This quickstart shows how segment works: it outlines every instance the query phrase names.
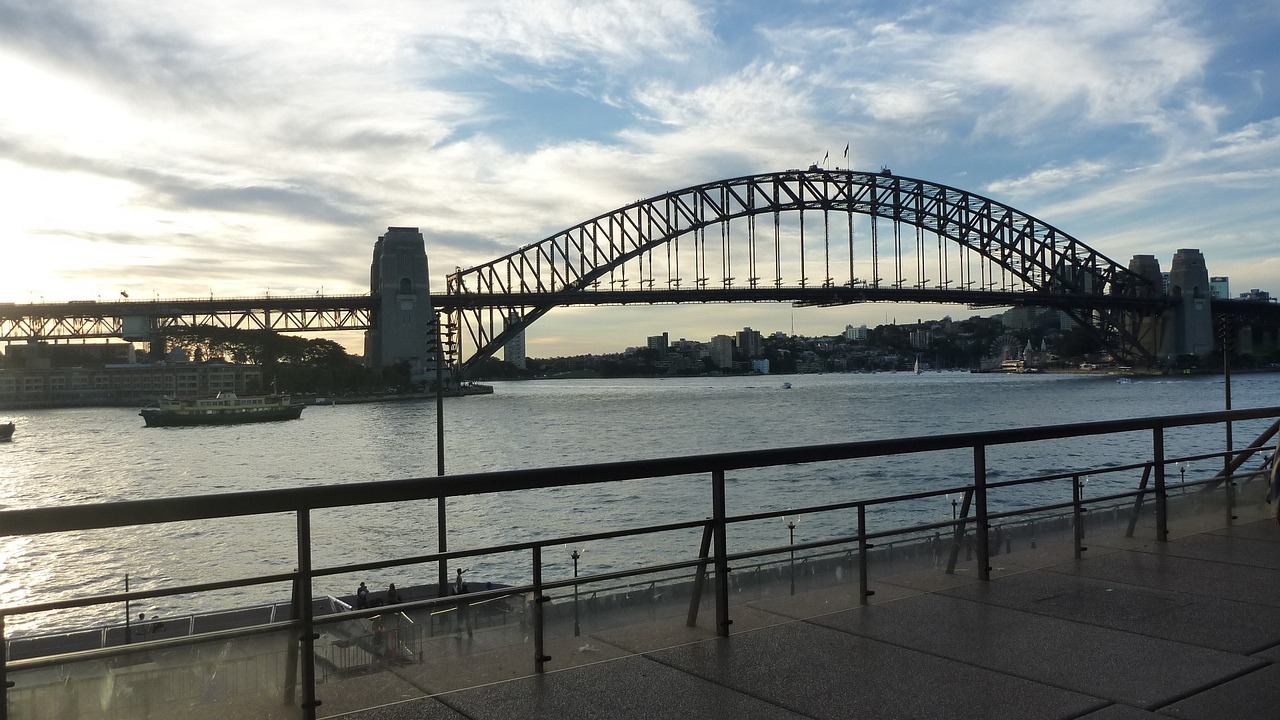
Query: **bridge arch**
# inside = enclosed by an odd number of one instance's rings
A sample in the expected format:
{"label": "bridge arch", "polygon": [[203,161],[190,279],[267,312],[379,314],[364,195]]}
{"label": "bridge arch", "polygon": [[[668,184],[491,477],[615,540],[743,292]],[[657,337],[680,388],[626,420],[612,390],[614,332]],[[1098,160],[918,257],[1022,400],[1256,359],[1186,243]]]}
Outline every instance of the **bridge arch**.
{"label": "bridge arch", "polygon": [[[757,301],[764,299],[810,304],[833,304],[895,299],[985,305],[1054,305],[1094,332],[1114,353],[1131,363],[1152,359],[1151,323],[1134,310],[1152,313],[1162,289],[1063,231],[999,201],[957,188],[894,174],[812,167],[719,180],[669,192],[604,213],[492,261],[448,275],[449,315],[446,328],[454,367],[462,373],[558,305],[578,304]],[[819,212],[821,239],[812,238],[814,221],[805,219]],[[463,343],[473,350],[464,360]]]}

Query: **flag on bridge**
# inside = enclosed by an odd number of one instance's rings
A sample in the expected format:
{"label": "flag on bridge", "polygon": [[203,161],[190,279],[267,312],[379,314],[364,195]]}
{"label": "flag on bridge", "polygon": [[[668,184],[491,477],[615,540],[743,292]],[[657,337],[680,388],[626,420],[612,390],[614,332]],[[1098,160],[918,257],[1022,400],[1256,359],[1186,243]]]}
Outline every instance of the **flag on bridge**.
{"label": "flag on bridge", "polygon": [[824,165],[828,160],[829,156],[829,151],[825,153],[824,152],[824,157],[823,161]]}
{"label": "flag on bridge", "polygon": [[849,144],[846,144],[846,146],[843,153],[843,156],[847,158],[848,156],[849,148]]}

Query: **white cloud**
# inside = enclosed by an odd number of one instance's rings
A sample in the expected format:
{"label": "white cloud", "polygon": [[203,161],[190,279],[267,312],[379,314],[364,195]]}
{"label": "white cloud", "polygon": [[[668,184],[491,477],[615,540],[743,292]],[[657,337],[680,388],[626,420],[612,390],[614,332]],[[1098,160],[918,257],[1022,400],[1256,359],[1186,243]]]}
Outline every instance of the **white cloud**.
{"label": "white cloud", "polygon": [[1015,200],[1020,197],[1032,197],[1041,193],[1089,184],[1110,170],[1108,165],[1101,162],[1083,159],[1064,167],[1052,166],[1039,169],[1022,177],[996,180],[987,184],[986,189],[990,194]]}

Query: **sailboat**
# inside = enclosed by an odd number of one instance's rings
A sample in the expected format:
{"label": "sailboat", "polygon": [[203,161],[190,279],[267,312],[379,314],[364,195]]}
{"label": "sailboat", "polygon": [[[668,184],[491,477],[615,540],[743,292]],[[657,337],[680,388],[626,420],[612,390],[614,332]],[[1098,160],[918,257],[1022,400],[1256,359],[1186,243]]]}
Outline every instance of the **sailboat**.
{"label": "sailboat", "polygon": [[917,355],[915,361],[914,370],[914,374],[918,375],[922,374],[920,363],[920,357],[921,356]]}

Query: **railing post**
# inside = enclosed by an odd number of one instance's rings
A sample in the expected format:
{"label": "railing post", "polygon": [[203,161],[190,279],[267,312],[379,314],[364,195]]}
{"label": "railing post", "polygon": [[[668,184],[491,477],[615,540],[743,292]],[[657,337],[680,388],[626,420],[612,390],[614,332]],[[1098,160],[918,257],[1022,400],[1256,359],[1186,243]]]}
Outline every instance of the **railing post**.
{"label": "railing post", "polygon": [[715,548],[716,624],[718,637],[728,637],[731,621],[729,617],[729,591],[727,558],[725,476],[724,470],[718,469],[713,472],[712,482],[713,508],[713,533]]}
{"label": "railing post", "polygon": [[713,531],[712,524],[708,522],[704,527],[698,556],[699,560],[693,582],[689,609],[686,623],[688,627],[696,627],[701,598],[705,587],[706,571]]}
{"label": "railing post", "polygon": [[1072,482],[1073,496],[1072,501],[1073,513],[1074,559],[1079,560],[1082,556],[1082,551],[1087,550],[1083,545],[1084,533],[1083,490],[1079,474],[1072,474]]}
{"label": "railing post", "polygon": [[298,570],[295,596],[302,627],[300,639],[301,651],[301,683],[304,696],[302,706],[304,720],[315,720],[317,707],[322,703],[316,698],[315,673],[315,641],[318,637],[315,632],[313,616],[311,551],[311,539],[309,510],[302,508],[297,511]]}
{"label": "railing post", "polygon": [[965,526],[967,525],[973,498],[973,489],[965,489],[964,498],[959,513],[958,521],[954,527],[952,537],[952,546],[945,574],[954,574],[958,561],[960,549],[965,539]]}
{"label": "railing post", "polygon": [[1153,464],[1148,464],[1144,469],[1142,478],[1134,501],[1125,535],[1125,537],[1129,538],[1133,537],[1140,514],[1143,502],[1152,473]]}
{"label": "railing post", "polygon": [[550,599],[543,594],[542,587],[542,575],[541,546],[535,546],[532,550],[534,601],[533,611],[535,662],[535,671],[542,674],[545,670],[545,663],[553,659],[544,652],[544,604]]}
{"label": "railing post", "polygon": [[985,445],[974,445],[974,452],[975,530],[976,538],[979,579],[985,581],[989,580],[991,569],[989,559],[988,534],[988,514],[985,482],[986,478]]}
{"label": "railing post", "polygon": [[13,685],[8,681],[7,674],[7,657],[8,653],[7,640],[5,628],[5,616],[0,613],[0,720],[7,720],[8,698],[7,691]]}
{"label": "railing post", "polygon": [[867,551],[874,546],[866,542],[866,532],[865,505],[861,504],[857,505],[858,513],[859,566],[859,605],[868,605],[870,596],[874,595],[874,591],[869,590],[868,571],[869,560]]}
{"label": "railing post", "polygon": [[1167,491],[1165,483],[1165,460],[1163,427],[1155,427],[1153,431],[1153,461],[1155,474],[1156,538],[1156,542],[1166,542],[1168,538],[1167,515]]}

